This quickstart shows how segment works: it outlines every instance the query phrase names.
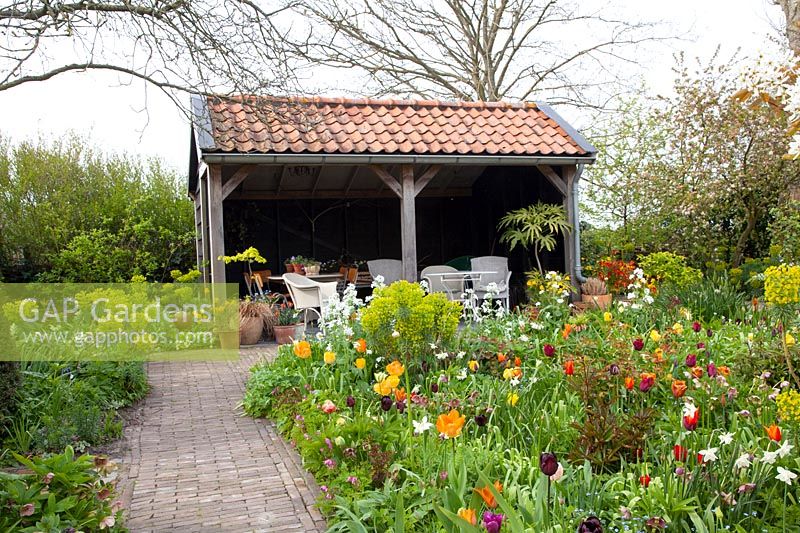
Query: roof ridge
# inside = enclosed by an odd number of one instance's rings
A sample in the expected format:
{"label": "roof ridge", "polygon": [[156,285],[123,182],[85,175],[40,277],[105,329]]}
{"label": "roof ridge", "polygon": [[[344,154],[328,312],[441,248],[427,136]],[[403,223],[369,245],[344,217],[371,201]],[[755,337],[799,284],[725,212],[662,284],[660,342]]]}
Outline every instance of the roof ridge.
{"label": "roof ridge", "polygon": [[406,99],[384,98],[356,98],[329,96],[291,96],[243,95],[217,96],[209,96],[208,99],[229,99],[241,102],[252,99],[261,99],[274,102],[300,104],[329,104],[347,106],[367,106],[416,107],[448,107],[471,108],[528,109],[538,109],[539,103],[532,101],[488,101],[478,100],[474,101],[452,100]]}

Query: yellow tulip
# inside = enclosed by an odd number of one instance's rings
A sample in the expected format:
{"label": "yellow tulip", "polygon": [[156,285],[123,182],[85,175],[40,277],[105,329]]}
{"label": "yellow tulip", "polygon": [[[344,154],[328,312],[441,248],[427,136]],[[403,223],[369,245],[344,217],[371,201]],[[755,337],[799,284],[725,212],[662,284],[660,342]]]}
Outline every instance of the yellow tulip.
{"label": "yellow tulip", "polygon": [[676,322],[672,327],[673,332],[679,335],[683,333],[684,331],[683,325],[680,323]]}
{"label": "yellow tulip", "polygon": [[508,394],[507,399],[507,403],[512,406],[516,406],[517,403],[519,399],[519,395],[516,393],[514,393],[513,392]]}
{"label": "yellow tulip", "polygon": [[334,363],[336,359],[336,355],[335,352],[330,351],[326,351],[324,354],[323,358],[325,363],[330,365]]}
{"label": "yellow tulip", "polygon": [[650,335],[650,339],[654,342],[658,342],[661,340],[661,336],[658,330],[651,330]]}
{"label": "yellow tulip", "polygon": [[787,332],[785,336],[785,342],[787,347],[790,347],[795,345],[796,344],[796,340],[791,334]]}
{"label": "yellow tulip", "polygon": [[476,372],[479,366],[479,363],[475,360],[471,360],[468,362],[468,366],[471,371]]}
{"label": "yellow tulip", "polygon": [[603,317],[605,322],[611,322],[613,318],[613,316],[611,312],[606,311],[605,313],[604,311]]}
{"label": "yellow tulip", "polygon": [[365,368],[366,364],[366,360],[363,358],[358,358],[355,360],[355,364],[356,368],[360,369],[360,370]]}

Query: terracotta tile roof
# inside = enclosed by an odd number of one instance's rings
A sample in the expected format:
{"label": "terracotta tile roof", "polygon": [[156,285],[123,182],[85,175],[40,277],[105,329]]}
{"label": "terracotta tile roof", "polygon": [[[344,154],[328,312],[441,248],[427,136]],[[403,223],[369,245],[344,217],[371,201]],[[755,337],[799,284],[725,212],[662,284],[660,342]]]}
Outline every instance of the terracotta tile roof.
{"label": "terracotta tile roof", "polygon": [[212,146],[202,147],[205,152],[267,153],[355,153],[456,155],[525,155],[578,156],[591,154],[579,133],[571,136],[558,116],[550,116],[536,103],[414,101],[329,98],[285,99],[245,97],[224,100],[210,96],[207,101]]}

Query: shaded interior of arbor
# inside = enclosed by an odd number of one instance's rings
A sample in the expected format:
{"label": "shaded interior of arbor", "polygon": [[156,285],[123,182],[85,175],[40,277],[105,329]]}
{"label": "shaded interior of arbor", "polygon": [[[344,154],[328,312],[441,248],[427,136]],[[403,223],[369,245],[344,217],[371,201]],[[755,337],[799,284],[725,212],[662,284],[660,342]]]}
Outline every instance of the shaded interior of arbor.
{"label": "shaded interior of arbor", "polygon": [[[401,258],[400,203],[397,197],[246,200],[228,198],[224,204],[225,251],[233,251],[255,246],[268,261],[266,266],[275,274],[284,273],[283,260],[294,255],[311,256],[320,261],[337,260],[346,255],[358,261],[380,258]],[[539,201],[560,204],[562,199],[559,193],[534,167],[485,167],[469,188],[454,196],[419,196],[416,201],[417,246],[418,268],[441,264],[461,256],[501,255],[509,257],[509,268],[515,273],[512,282],[519,298],[524,284],[524,272],[535,268],[532,253],[518,248],[510,252],[499,241],[498,222],[507,212]],[[542,253],[544,269],[564,271],[564,250],[563,241],[551,252]],[[226,279],[233,281],[242,280],[242,265],[229,264],[226,271]],[[436,184],[430,184],[428,194],[435,193]],[[244,192],[237,197],[248,195]]]}

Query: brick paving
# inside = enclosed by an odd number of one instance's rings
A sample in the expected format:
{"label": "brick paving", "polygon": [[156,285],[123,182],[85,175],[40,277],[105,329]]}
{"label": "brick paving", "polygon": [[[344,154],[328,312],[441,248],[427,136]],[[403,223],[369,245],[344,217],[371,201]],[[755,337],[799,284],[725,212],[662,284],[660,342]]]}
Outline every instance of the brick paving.
{"label": "brick paving", "polygon": [[238,405],[242,398],[249,368],[260,359],[274,356],[274,348],[242,349],[242,357],[236,362],[150,363],[148,369],[151,390],[143,404],[138,422],[127,426],[125,433],[125,449],[120,483],[127,512],[127,525],[132,532],[255,531],[314,532],[325,530],[325,521],[314,505],[318,491],[312,477],[303,470],[300,457],[279,435],[272,422],[244,417]]}

